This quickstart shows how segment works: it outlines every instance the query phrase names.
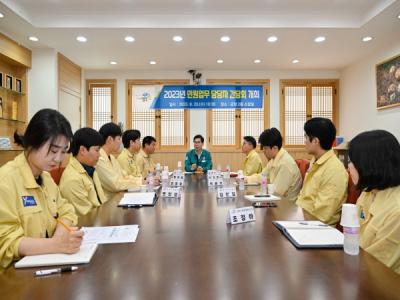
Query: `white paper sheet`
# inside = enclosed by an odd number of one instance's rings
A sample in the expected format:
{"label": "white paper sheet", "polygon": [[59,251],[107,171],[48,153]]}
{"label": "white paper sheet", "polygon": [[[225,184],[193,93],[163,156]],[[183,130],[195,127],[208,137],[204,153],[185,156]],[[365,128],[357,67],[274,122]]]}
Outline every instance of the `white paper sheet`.
{"label": "white paper sheet", "polygon": [[137,193],[125,193],[123,197],[119,203],[120,206],[137,205],[150,205],[154,204],[155,192],[139,192]]}
{"label": "white paper sheet", "polygon": [[343,244],[344,239],[343,234],[339,231],[335,229],[331,228],[332,229],[323,229],[319,230],[315,229],[287,229],[287,231],[290,235],[298,244],[303,246],[314,245],[338,245]]}
{"label": "white paper sheet", "polygon": [[115,226],[93,227],[83,227],[84,235],[83,242],[86,243],[109,244],[118,243],[131,243],[135,242],[139,231],[139,225],[124,225],[122,226]]}

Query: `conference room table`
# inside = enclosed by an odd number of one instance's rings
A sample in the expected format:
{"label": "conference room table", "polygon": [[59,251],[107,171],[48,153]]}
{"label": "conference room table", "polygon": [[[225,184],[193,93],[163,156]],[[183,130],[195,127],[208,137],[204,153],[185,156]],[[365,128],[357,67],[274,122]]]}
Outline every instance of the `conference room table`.
{"label": "conference room table", "polygon": [[172,299],[176,300],[185,299],[400,299],[400,277],[362,249],[357,257],[348,255],[340,249],[318,250],[314,249],[297,250],[273,224],[272,220],[307,220],[313,218],[294,204],[284,199],[276,203],[277,207],[255,208],[255,222],[232,225],[226,223],[228,209],[250,206],[250,202],[244,199],[244,193],[258,193],[258,187],[248,187],[235,198],[216,199],[215,188],[208,188],[206,175],[186,175],[182,199],[160,198],[154,207],[148,207],[124,209],[116,206],[124,193],[119,194],[109,201],[80,219],[79,226],[97,226],[139,224],[140,230],[135,243],[100,245],[89,264],[79,266],[79,271],[42,277],[34,277],[33,271],[44,268],[16,269],[12,266],[0,273],[0,299],[18,299]]}

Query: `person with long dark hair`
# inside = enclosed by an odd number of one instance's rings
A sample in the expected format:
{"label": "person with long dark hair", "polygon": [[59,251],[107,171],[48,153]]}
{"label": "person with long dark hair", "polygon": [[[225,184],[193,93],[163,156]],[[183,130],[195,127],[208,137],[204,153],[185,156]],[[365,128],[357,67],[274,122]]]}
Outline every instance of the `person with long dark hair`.
{"label": "person with long dark hair", "polygon": [[349,145],[349,169],[350,175],[353,181],[362,192],[357,201],[357,205],[359,209],[360,233],[360,246],[387,266],[400,274],[400,146],[398,140],[389,132],[382,130],[372,130],[374,131],[363,132],[352,139]]}
{"label": "person with long dark hair", "polygon": [[23,137],[15,133],[14,137],[16,142],[24,148],[24,152],[0,168],[0,267],[4,268],[10,265],[13,260],[25,256],[52,253],[74,253],[79,251],[84,233],[73,226],[77,223],[77,216],[72,205],[61,197],[58,187],[48,172],[59,165],[67,152],[72,135],[70,123],[63,115],[53,109],[44,109],[37,112],[30,121]]}

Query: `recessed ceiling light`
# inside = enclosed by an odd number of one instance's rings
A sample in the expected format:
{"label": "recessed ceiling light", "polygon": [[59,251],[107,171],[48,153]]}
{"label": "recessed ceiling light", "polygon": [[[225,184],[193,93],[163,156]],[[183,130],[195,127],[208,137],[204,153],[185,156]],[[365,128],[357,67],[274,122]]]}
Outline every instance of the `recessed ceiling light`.
{"label": "recessed ceiling light", "polygon": [[2,13],[0,13],[0,18],[4,18],[4,14]]}
{"label": "recessed ceiling light", "polygon": [[277,41],[279,39],[275,36],[272,36],[268,37],[267,41],[268,39],[268,42],[273,43]]}
{"label": "recessed ceiling light", "polygon": [[183,37],[181,36],[174,36],[173,39],[173,41],[178,42],[179,42],[183,41]]}
{"label": "recessed ceiling light", "polygon": [[34,36],[30,36],[29,39],[31,41],[33,41],[36,42],[40,40],[38,38]]}
{"label": "recessed ceiling light", "polygon": [[87,38],[83,36],[79,36],[75,39],[77,39],[77,41],[82,42],[87,42]]}
{"label": "recessed ceiling light", "polygon": [[293,59],[292,62],[294,64],[296,64],[300,62],[298,59]]}
{"label": "recessed ceiling light", "polygon": [[218,64],[222,64],[224,61],[222,59],[218,59],[217,62]]}
{"label": "recessed ceiling light", "polygon": [[115,61],[110,61],[111,66],[112,65],[116,65],[118,63]]}
{"label": "recessed ceiling light", "polygon": [[400,14],[396,17],[399,19],[400,19]]}
{"label": "recessed ceiling light", "polygon": [[362,41],[364,42],[368,42],[372,40],[373,38],[371,36],[367,36],[363,38]]}
{"label": "recessed ceiling light", "polygon": [[255,58],[254,63],[257,64],[261,63],[261,60],[260,59],[256,59]]}
{"label": "recessed ceiling light", "polygon": [[149,62],[149,64],[154,65],[158,62],[152,60],[152,61]]}
{"label": "recessed ceiling light", "polygon": [[219,39],[223,42],[229,42],[230,41],[230,37],[228,36],[223,36]]}
{"label": "recessed ceiling light", "polygon": [[126,42],[130,42],[131,43],[135,41],[135,38],[131,36],[127,36],[124,38]]}
{"label": "recessed ceiling light", "polygon": [[317,37],[313,40],[317,43],[320,43],[325,41],[327,39],[323,36],[318,36],[320,37]]}

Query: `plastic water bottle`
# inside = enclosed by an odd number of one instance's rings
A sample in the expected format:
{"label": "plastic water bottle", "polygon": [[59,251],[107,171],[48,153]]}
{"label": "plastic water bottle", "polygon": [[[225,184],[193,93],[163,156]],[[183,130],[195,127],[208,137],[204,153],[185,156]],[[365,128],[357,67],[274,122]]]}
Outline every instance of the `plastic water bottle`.
{"label": "plastic water bottle", "polygon": [[154,178],[152,172],[149,171],[147,177],[147,182],[148,180],[147,186],[149,190],[152,190],[154,185]]}
{"label": "plastic water bottle", "polygon": [[182,162],[180,161],[178,161],[177,166],[178,174],[181,174],[182,172]]}
{"label": "plastic water bottle", "polygon": [[162,172],[161,178],[162,182],[162,186],[165,187],[169,186],[168,185],[169,173],[168,166],[164,166],[164,170]]}
{"label": "plastic water bottle", "polygon": [[161,172],[161,167],[160,163],[157,163],[156,166],[156,175],[159,179],[160,178]]}
{"label": "plastic water bottle", "polygon": [[260,194],[262,195],[266,195],[267,193],[267,173],[263,172],[261,176],[261,177]]}
{"label": "plastic water bottle", "polygon": [[243,171],[241,170],[238,171],[239,186],[239,190],[243,191],[245,188],[245,179],[243,173]]}
{"label": "plastic water bottle", "polygon": [[217,175],[220,176],[221,176],[221,172],[222,168],[221,170],[221,166],[222,165],[218,164],[217,169]]}
{"label": "plastic water bottle", "polygon": [[346,254],[353,255],[358,255],[359,253],[359,228],[357,227],[343,227],[344,239],[344,243],[343,247]]}

